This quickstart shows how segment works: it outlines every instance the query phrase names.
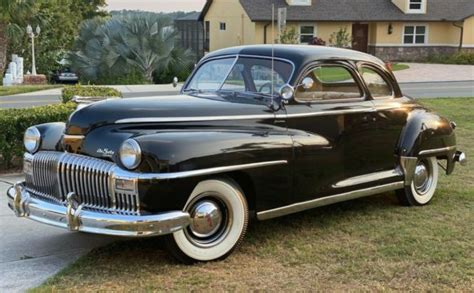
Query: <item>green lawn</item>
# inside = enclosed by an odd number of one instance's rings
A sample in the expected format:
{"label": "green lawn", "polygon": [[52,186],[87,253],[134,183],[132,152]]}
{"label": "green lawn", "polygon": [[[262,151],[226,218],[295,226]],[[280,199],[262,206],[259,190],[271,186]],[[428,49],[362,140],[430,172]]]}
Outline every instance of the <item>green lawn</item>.
{"label": "green lawn", "polygon": [[[474,273],[474,169],[472,164],[467,167],[457,167],[452,176],[441,176],[438,191],[431,205],[418,208],[409,208],[400,206],[392,193],[346,202],[264,222],[255,222],[251,225],[243,245],[225,261],[189,266],[180,265],[162,249],[159,239],[129,240],[115,243],[93,251],[33,291],[37,292],[84,291],[163,291],[168,290],[255,291],[344,291],[348,290],[363,291],[407,290],[414,291],[473,291]],[[428,99],[421,102],[457,122],[458,147],[472,156],[474,152],[474,98],[460,99]]]}
{"label": "green lawn", "polygon": [[6,96],[24,93],[32,92],[49,89],[63,87],[60,85],[23,85],[21,86],[9,86],[11,87],[0,86],[0,96]]}

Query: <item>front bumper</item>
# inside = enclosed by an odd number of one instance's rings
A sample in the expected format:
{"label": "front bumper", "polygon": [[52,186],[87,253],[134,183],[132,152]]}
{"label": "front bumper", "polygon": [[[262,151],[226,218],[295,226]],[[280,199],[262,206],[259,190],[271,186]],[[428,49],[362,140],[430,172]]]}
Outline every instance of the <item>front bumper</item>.
{"label": "front bumper", "polygon": [[7,190],[8,206],[13,210],[18,217],[25,217],[43,223],[67,229],[71,231],[80,231],[84,232],[108,235],[135,237],[158,236],[172,233],[187,227],[190,223],[190,214],[180,211],[173,211],[151,215],[127,215],[112,213],[98,212],[84,209],[83,205],[79,205],[76,197],[74,193],[68,194],[66,205],[62,205],[45,201],[31,195],[24,187],[24,183],[18,183]]}

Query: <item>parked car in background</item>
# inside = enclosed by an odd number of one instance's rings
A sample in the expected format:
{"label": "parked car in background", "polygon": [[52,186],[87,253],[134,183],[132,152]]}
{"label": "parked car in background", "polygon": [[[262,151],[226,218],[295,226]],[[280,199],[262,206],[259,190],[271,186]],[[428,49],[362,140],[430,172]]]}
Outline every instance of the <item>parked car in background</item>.
{"label": "parked car in background", "polygon": [[79,78],[77,74],[73,72],[68,68],[63,68],[65,69],[57,70],[51,77],[53,82],[56,83],[75,84],[79,82]]}
{"label": "parked car in background", "polygon": [[316,46],[272,46],[262,45],[230,48],[208,54],[197,66],[178,96],[125,99],[97,102],[77,110],[66,123],[50,123],[33,126],[25,132],[24,170],[26,179],[8,190],[8,204],[18,216],[75,231],[132,237],[165,236],[166,245],[173,255],[185,263],[223,259],[229,255],[243,239],[250,219],[265,220],[329,204],[394,190],[403,205],[418,206],[427,205],[434,196],[440,172],[438,162],[444,161],[443,170],[448,174],[452,174],[456,161],[465,164],[466,155],[457,149],[454,130],[457,124],[427,109],[402,93],[393,75],[378,58],[356,51]]}

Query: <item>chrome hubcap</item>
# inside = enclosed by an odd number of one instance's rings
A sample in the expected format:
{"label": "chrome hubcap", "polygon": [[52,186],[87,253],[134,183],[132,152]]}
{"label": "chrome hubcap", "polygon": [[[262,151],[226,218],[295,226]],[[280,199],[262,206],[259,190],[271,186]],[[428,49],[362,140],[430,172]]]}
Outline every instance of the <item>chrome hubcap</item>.
{"label": "chrome hubcap", "polygon": [[417,165],[415,170],[414,181],[414,186],[416,190],[420,195],[424,194],[429,190],[431,183],[431,175],[430,171],[428,167],[424,161],[420,161]]}
{"label": "chrome hubcap", "polygon": [[211,236],[218,231],[221,226],[223,221],[223,217],[222,212],[219,206],[214,202],[210,200],[204,200],[197,203],[192,209],[190,213],[192,220],[190,227],[192,234],[200,238],[205,238]]}

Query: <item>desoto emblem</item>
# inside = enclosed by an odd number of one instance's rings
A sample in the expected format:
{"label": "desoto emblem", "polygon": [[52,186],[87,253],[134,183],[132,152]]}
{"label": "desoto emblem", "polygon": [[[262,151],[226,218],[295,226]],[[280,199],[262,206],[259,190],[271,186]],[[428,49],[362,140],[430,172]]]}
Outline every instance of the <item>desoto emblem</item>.
{"label": "desoto emblem", "polygon": [[106,148],[105,149],[99,148],[96,152],[103,155],[107,157],[112,157],[114,155],[114,151],[110,150]]}

